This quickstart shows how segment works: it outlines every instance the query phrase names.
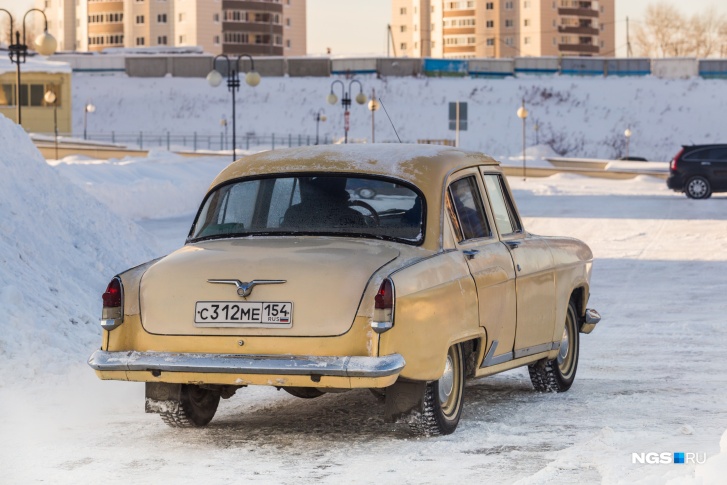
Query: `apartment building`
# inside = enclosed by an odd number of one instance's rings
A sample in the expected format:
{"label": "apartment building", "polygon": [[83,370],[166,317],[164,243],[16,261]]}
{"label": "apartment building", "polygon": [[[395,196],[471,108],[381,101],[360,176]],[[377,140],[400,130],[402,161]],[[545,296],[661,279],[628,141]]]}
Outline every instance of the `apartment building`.
{"label": "apartment building", "polygon": [[36,0],[36,6],[45,10],[49,23],[49,30],[59,41],[58,50],[99,51],[113,47],[137,48],[167,46],[179,47],[199,46],[209,53],[298,56],[306,54],[306,0]]}
{"label": "apartment building", "polygon": [[397,56],[456,58],[503,58],[519,56],[615,56],[615,0],[392,0],[392,28],[393,46]]}

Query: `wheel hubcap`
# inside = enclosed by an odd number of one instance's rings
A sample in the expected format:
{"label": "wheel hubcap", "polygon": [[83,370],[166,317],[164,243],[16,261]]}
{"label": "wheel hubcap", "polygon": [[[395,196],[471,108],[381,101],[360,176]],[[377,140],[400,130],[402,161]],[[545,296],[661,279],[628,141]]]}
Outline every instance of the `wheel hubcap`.
{"label": "wheel hubcap", "polygon": [[706,192],[706,185],[703,180],[692,180],[690,184],[689,188],[692,195],[699,197],[703,196]]}
{"label": "wheel hubcap", "polygon": [[453,391],[454,385],[454,367],[452,358],[448,354],[443,376],[440,378],[438,387],[439,391],[439,400],[442,405],[446,404]]}
{"label": "wheel hubcap", "polygon": [[560,346],[559,352],[557,358],[558,365],[562,365],[565,361],[568,355],[569,349],[569,341],[568,326],[565,327],[562,339]]}

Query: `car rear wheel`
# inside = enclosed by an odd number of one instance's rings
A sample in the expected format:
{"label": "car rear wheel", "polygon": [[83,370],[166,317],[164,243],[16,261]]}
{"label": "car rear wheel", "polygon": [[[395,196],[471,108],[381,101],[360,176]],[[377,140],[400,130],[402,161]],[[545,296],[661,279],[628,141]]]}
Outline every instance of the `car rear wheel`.
{"label": "car rear wheel", "polygon": [[183,428],[202,427],[207,425],[211,421],[215,414],[220,400],[220,393],[214,390],[204,388],[194,385],[182,385],[181,390],[180,400],[176,409],[171,409],[160,413],[162,419],[167,425],[177,428]]}
{"label": "car rear wheel", "polygon": [[528,366],[531,381],[536,391],[541,392],[565,392],[572,386],[576,373],[579,355],[579,336],[576,309],[572,300],[568,307],[563,335],[557,357],[552,360],[542,360]]}
{"label": "car rear wheel", "polygon": [[428,436],[445,435],[453,433],[456,429],[459,422],[463,405],[463,394],[465,377],[463,353],[461,345],[457,344],[449,348],[446,360],[444,373],[439,380],[427,383],[424,396],[422,412],[412,424],[412,428],[419,433]]}
{"label": "car rear wheel", "polygon": [[705,177],[699,176],[694,176],[688,180],[685,186],[685,193],[689,198],[696,199],[706,199],[710,197],[712,192],[710,183]]}

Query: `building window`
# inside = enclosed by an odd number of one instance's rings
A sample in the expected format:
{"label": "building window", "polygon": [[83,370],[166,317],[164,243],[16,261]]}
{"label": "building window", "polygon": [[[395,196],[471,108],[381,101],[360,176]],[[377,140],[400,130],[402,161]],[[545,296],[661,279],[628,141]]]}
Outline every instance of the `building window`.
{"label": "building window", "polygon": [[286,18],[286,26],[289,27],[291,26],[291,20],[290,18]]}
{"label": "building window", "polygon": [[145,38],[143,37],[137,37],[136,40],[136,45],[139,46],[144,46],[145,44]]}
{"label": "building window", "polygon": [[490,20],[486,21],[486,28],[494,28],[494,22],[493,20]]}
{"label": "building window", "polygon": [[185,21],[185,15],[182,11],[182,13],[179,13],[178,17],[178,21],[181,22]]}
{"label": "building window", "polygon": [[227,44],[249,44],[249,34],[245,33],[237,32],[224,32],[224,42]]}
{"label": "building window", "polygon": [[600,43],[600,47],[603,48],[605,47],[605,41],[601,41]]}
{"label": "building window", "polygon": [[530,8],[530,1],[526,0],[523,3],[523,7],[527,9],[528,8]]}
{"label": "building window", "polygon": [[506,1],[508,2],[505,2],[505,9],[510,10],[512,10],[514,7],[514,2],[510,1]]}
{"label": "building window", "polygon": [[406,15],[407,11],[406,7],[402,7],[401,9],[400,7],[400,14],[402,15]]}
{"label": "building window", "polygon": [[137,15],[136,18],[136,24],[144,24],[144,16],[142,15]]}
{"label": "building window", "polygon": [[528,19],[524,19],[524,26],[526,27],[530,26],[530,20]]}
{"label": "building window", "polygon": [[287,48],[291,48],[291,41],[292,40],[288,39],[286,41],[286,46]]}
{"label": "building window", "polygon": [[160,45],[167,45],[167,36],[158,36],[157,40],[157,44]]}
{"label": "building window", "polygon": [[505,22],[505,26],[506,28],[510,28],[513,27],[514,23],[515,22],[511,19],[506,19]]}
{"label": "building window", "polygon": [[400,31],[401,33],[405,33],[407,30],[407,26],[405,25],[401,25],[400,27]]}
{"label": "building window", "polygon": [[531,40],[530,37],[524,37],[524,43],[525,45],[529,45]]}
{"label": "building window", "polygon": [[554,36],[553,41],[553,45],[557,45],[557,40]]}
{"label": "building window", "polygon": [[493,38],[488,38],[486,41],[486,45],[489,46],[494,46],[495,44],[495,39]]}
{"label": "building window", "polygon": [[215,45],[219,45],[220,43],[220,37],[219,35],[215,35],[213,38],[213,42]]}
{"label": "building window", "polygon": [[180,35],[179,38],[179,43],[180,45],[184,45],[186,42],[186,35]]}
{"label": "building window", "polygon": [[433,50],[436,46],[436,42],[435,41],[431,41],[431,47]]}
{"label": "building window", "polygon": [[400,50],[405,51],[406,51],[407,47],[407,44],[405,43],[401,43],[400,46]]}
{"label": "building window", "polygon": [[157,17],[157,22],[160,23],[167,23],[167,14],[165,13],[163,14],[158,14]]}
{"label": "building window", "polygon": [[486,5],[486,10],[494,10],[494,2],[487,2]]}
{"label": "building window", "polygon": [[219,23],[220,19],[220,17],[219,13],[215,13],[214,15],[213,13],[213,20],[215,23]]}

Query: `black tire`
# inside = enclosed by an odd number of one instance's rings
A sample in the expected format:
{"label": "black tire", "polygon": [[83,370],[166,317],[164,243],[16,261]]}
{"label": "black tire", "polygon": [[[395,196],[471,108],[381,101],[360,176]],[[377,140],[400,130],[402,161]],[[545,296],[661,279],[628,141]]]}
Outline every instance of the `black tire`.
{"label": "black tire", "polygon": [[695,176],[688,179],[684,187],[684,190],[687,197],[693,199],[706,199],[712,196],[712,191],[710,182],[704,176]]}
{"label": "black tire", "polygon": [[326,394],[316,388],[300,387],[283,387],[284,390],[290,394],[296,397],[304,399],[311,399],[319,397]]}
{"label": "black tire", "polygon": [[571,299],[568,307],[564,330],[564,334],[558,356],[552,360],[542,360],[528,366],[530,378],[534,388],[539,392],[564,392],[570,389],[575,379],[579,355],[579,338],[578,323],[575,305]]}
{"label": "black tire", "polygon": [[176,410],[172,410],[160,413],[162,420],[171,427],[180,428],[189,428],[206,426],[211,421],[215,414],[220,400],[220,393],[216,391],[199,387],[195,385],[182,385],[180,401]]}
{"label": "black tire", "polygon": [[[465,374],[465,364],[461,345],[457,344],[449,348],[447,356],[447,362],[444,375],[437,381],[427,383],[424,396],[422,413],[411,423],[411,427],[419,434],[427,436],[447,435],[453,433],[456,429],[460,419],[463,406],[463,401]],[[451,376],[451,384],[448,376]]]}

